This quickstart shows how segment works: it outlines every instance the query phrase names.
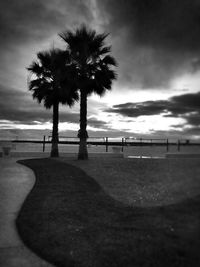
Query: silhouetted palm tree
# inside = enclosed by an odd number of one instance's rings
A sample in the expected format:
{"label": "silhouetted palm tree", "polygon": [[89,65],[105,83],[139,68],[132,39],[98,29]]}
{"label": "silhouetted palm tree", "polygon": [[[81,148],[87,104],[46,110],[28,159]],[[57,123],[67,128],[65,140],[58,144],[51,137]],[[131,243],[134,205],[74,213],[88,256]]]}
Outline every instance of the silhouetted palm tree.
{"label": "silhouetted palm tree", "polygon": [[115,59],[111,56],[109,54],[111,50],[111,46],[105,46],[105,39],[108,34],[97,34],[96,31],[88,29],[86,26],[82,26],[74,32],[70,31],[66,31],[60,34],[60,36],[67,44],[67,49],[70,53],[71,59],[75,65],[78,73],[77,78],[77,85],[80,91],[80,129],[78,135],[80,139],[78,159],[88,159],[87,144],[87,140],[88,136],[87,131],[87,96],[94,92],[99,95],[102,96],[106,91],[111,89],[112,81],[116,79],[116,75],[111,66],[117,66]]}
{"label": "silhouetted palm tree", "polygon": [[37,55],[37,61],[32,62],[32,64],[27,68],[33,75],[34,79],[29,82],[29,90],[33,91],[32,95],[34,99],[37,99],[39,103],[43,102],[45,107],[49,109],[53,106],[53,125],[52,138],[51,157],[59,157],[58,144],[59,139],[58,134],[59,112],[59,103],[66,104],[71,107],[79,98],[74,81],[73,80],[77,72],[74,66],[70,63],[70,59],[68,51],[63,51],[59,49],[52,49],[48,51],[40,52]]}

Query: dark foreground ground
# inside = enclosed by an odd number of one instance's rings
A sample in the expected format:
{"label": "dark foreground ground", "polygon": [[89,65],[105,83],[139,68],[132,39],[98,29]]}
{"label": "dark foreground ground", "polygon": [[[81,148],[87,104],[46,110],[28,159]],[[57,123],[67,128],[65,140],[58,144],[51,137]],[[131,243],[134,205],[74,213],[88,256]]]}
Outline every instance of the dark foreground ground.
{"label": "dark foreground ground", "polygon": [[[195,267],[200,265],[200,195],[196,194],[192,197],[181,200],[176,203],[174,198],[174,204],[158,206],[131,206],[116,200],[106,193],[96,181],[79,168],[65,162],[48,159],[32,159],[18,162],[29,167],[36,173],[36,184],[27,198],[19,214],[16,222],[19,233],[26,245],[39,255],[57,266],[75,267],[111,267],[164,266],[168,267],[179,266]],[[184,168],[194,168],[193,162]],[[181,199],[177,193],[177,199]],[[156,164],[154,167],[156,172]]]}

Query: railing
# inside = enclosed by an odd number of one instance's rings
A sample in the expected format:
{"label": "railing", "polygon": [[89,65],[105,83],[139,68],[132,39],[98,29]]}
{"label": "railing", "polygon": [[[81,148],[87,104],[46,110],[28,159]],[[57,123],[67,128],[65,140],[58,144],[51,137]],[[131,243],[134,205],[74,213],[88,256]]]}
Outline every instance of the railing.
{"label": "railing", "polygon": [[[176,141],[169,141],[169,139],[163,138],[164,139],[148,138],[141,138],[125,137],[121,138],[101,137],[90,137],[87,141],[87,145],[105,146],[105,151],[108,152],[110,146],[113,147],[121,147],[121,151],[123,152],[125,147],[136,146],[144,147],[155,146],[161,146],[166,147],[166,149],[167,153],[170,149],[170,146],[177,147],[177,151],[180,151],[182,146],[200,146],[200,141],[195,141],[184,139],[180,139]],[[13,143],[34,143],[41,144],[42,146],[42,151],[45,152],[45,148],[46,144],[51,144],[51,142],[52,136],[46,136],[44,135],[42,139],[43,140],[22,140],[18,139],[10,141]],[[79,140],[77,137],[73,137],[59,136],[59,144],[68,145],[77,145],[79,144]]]}

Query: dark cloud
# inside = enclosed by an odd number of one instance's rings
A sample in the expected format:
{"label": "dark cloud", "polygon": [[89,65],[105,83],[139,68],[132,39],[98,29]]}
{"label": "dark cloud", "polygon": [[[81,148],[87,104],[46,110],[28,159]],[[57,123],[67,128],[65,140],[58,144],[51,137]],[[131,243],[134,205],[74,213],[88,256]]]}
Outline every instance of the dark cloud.
{"label": "dark cloud", "polygon": [[166,101],[145,101],[147,102],[131,103],[127,103],[113,106],[113,109],[107,110],[109,112],[119,113],[124,116],[132,117],[136,117],[144,115],[156,115],[161,113],[166,109],[166,105],[169,103]]}
{"label": "dark cloud", "polygon": [[29,98],[28,92],[23,92],[23,91],[1,85],[0,86],[0,119],[3,120],[8,120],[28,123],[29,122],[34,118],[39,118],[39,122],[43,120],[41,116],[42,109],[39,105],[38,109],[36,104],[32,101],[31,97]]}
{"label": "dark cloud", "polygon": [[[7,120],[12,124],[21,124],[32,125],[41,124],[50,121],[52,121],[52,110],[47,110],[38,108],[38,110],[33,110],[35,111],[31,112],[27,110],[17,110],[12,108],[9,112],[2,110],[0,114],[0,120],[5,121],[3,120]],[[60,122],[77,123],[79,122],[79,114],[75,113],[66,113],[62,112],[58,115],[60,115]]]}
{"label": "dark cloud", "polygon": [[198,59],[200,50],[200,0],[151,0],[108,0],[98,2],[102,13],[108,17],[105,28],[110,30],[114,41],[113,46],[115,54],[121,64],[119,77],[121,83],[134,83],[134,86],[139,86],[147,88],[153,88],[162,86],[167,87],[171,79],[185,72],[191,71],[191,65],[194,59]]}
{"label": "dark cloud", "polygon": [[[187,117],[186,116],[189,125],[198,126],[200,126],[200,114],[195,114],[197,115],[191,115]],[[200,134],[200,131],[199,132]]]}
{"label": "dark cloud", "polygon": [[193,123],[200,114],[200,92],[192,94],[187,94],[176,96],[173,97],[169,99],[169,106],[168,111],[172,113],[164,116],[173,117],[179,117],[181,116],[186,119],[189,123],[193,124]]}
{"label": "dark cloud", "polygon": [[188,108],[195,109],[199,110],[200,108],[200,92],[199,92],[195,94],[194,93],[184,94],[185,95],[176,96],[172,97],[171,100],[178,105],[179,105],[179,104],[184,106]]}
{"label": "dark cloud", "polygon": [[110,15],[110,24],[114,32],[120,31],[124,28],[128,28],[130,40],[131,39],[139,45],[147,45],[156,48],[162,48],[166,50],[189,51],[199,50],[200,40],[199,32],[200,18],[200,1],[196,0],[176,0],[172,1],[166,0],[117,0],[119,1],[112,0],[107,1],[101,1],[101,3]]}
{"label": "dark cloud", "polygon": [[78,113],[76,113],[68,110],[70,109],[67,106],[66,108],[66,112],[60,112],[59,117],[60,122],[76,123],[79,123],[80,118],[80,114]]}
{"label": "dark cloud", "polygon": [[[6,46],[6,45],[13,46],[17,44],[24,44],[24,42],[40,42],[45,39],[52,36],[52,34],[56,34],[64,28],[72,25],[76,26],[80,23],[90,19],[90,13],[87,7],[83,1],[63,0],[48,0],[36,0],[38,1],[30,0],[22,0],[20,1],[6,0],[1,1],[0,18],[0,25],[1,31],[0,40],[0,44]],[[72,16],[71,13],[76,14],[76,16]]]}
{"label": "dark cloud", "polygon": [[77,27],[80,23],[89,22],[92,20],[92,15],[87,5],[86,1],[60,0],[22,0],[18,1],[12,0],[2,0],[0,3],[0,55],[1,61],[0,80],[9,85],[22,86],[20,87],[25,88],[27,75],[26,68],[36,56],[37,52],[48,49],[54,45],[64,47],[64,44],[58,36],[60,32],[67,28],[72,28]]}
{"label": "dark cloud", "polygon": [[130,117],[135,118],[135,117],[144,116],[157,115],[161,114],[165,117],[175,117],[184,118],[188,124],[196,126],[200,124],[200,92],[192,94],[187,94],[171,97],[170,99],[166,100],[149,101],[133,103],[127,103],[116,105],[109,109],[105,109],[106,112],[119,114],[126,117]]}
{"label": "dark cloud", "polygon": [[105,121],[100,120],[93,118],[89,118],[88,121],[88,125],[95,128],[99,128],[102,129],[107,128],[106,123]]}
{"label": "dark cloud", "polygon": [[[0,120],[7,120],[17,124],[21,123],[25,124],[32,125],[36,124],[36,122],[41,123],[52,120],[52,110],[46,110],[42,104],[38,104],[37,101],[33,100],[30,92],[26,91],[22,91],[0,85]],[[73,114],[67,106],[65,111],[61,110],[60,115],[60,121],[64,122],[79,123],[79,114],[74,112]]]}

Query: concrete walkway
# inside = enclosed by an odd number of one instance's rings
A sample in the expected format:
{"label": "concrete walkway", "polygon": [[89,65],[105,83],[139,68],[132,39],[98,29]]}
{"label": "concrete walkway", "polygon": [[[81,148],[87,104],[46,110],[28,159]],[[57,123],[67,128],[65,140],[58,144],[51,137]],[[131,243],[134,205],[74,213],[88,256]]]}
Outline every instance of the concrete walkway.
{"label": "concrete walkway", "polygon": [[49,267],[54,266],[41,259],[27,248],[23,243],[20,238],[17,232],[15,224],[15,220],[19,210],[25,199],[27,195],[30,191],[33,186],[35,179],[34,175],[32,171],[26,167],[16,163],[17,159],[6,157],[8,158],[0,158],[0,267]]}

